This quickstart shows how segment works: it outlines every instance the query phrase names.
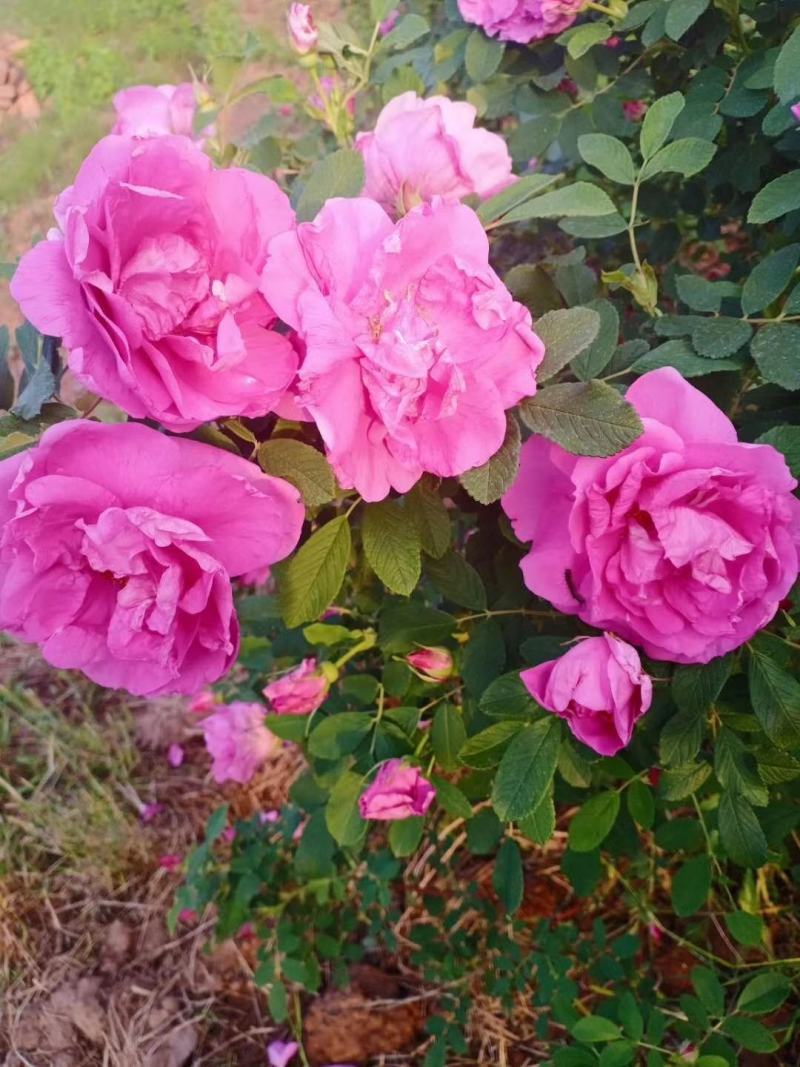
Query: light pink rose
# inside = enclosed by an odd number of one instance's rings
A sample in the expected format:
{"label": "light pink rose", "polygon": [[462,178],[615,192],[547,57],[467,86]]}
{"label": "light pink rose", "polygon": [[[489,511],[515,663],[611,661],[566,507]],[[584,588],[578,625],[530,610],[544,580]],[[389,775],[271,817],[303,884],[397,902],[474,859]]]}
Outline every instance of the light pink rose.
{"label": "light pink rose", "polygon": [[454,668],[453,657],[447,649],[440,647],[431,647],[425,646],[407,654],[406,661],[410,667],[427,681],[438,682],[446,680],[453,674]]}
{"label": "light pink rose", "polygon": [[243,459],[201,443],[166,436],[139,424],[101,424],[77,419],[48,428],[37,446],[0,462],[0,629],[41,646],[45,659],[58,668],[78,668],[100,685],[148,696],[167,693],[193,694],[219,678],[234,662],[238,647],[238,626],[232,599],[230,576],[288,556],[299,539],[304,513],[296,489]]}
{"label": "light pink rose", "polygon": [[[132,86],[118,92],[112,100],[117,118],[110,133],[131,137],[150,137],[176,134],[188,137],[200,145],[204,144],[205,136],[195,136],[193,125],[197,104],[194,85],[189,81],[176,85],[166,84],[157,86],[147,85]],[[211,135],[214,128],[210,125],[201,133]]]}
{"label": "light pink rose", "polygon": [[434,786],[424,778],[417,768],[404,765],[401,759],[392,759],[383,764],[379,769],[373,781],[359,798],[359,810],[362,818],[389,821],[424,815],[431,805],[436,794]]}
{"label": "light pink rose", "polygon": [[561,657],[521,672],[520,677],[533,698],[544,708],[564,718],[575,737],[602,755],[612,756],[630,742],[635,722],[649,709],[652,699],[652,680],[642,669],[638,653],[632,646],[610,634],[583,639],[571,646]]}
{"label": "light pink rose", "polygon": [[800,103],[799,103],[792,106],[791,109],[793,115],[798,122],[800,122]]}
{"label": "light pink rose", "polygon": [[206,747],[212,758],[211,775],[218,784],[230,780],[246,785],[280,742],[263,724],[265,709],[258,703],[233,702],[227,705],[222,705],[201,723]]}
{"label": "light pink rose", "polygon": [[732,422],[705,396],[670,367],[646,373],[628,389],[627,397],[643,419],[644,433],[619,455],[604,459],[575,457],[540,437],[531,437],[523,448],[519,475],[502,502],[519,539],[534,543],[521,565],[527,587],[559,609],[641,645],[651,657],[683,663],[706,662],[739,646],[770,621],[798,575],[800,536],[800,502],[791,494],[796,485],[781,454],[770,446],[739,443]]}
{"label": "light pink rose", "polygon": [[311,657],[303,660],[298,667],[268,684],[263,690],[263,694],[270,706],[270,710],[277,714],[304,714],[312,712],[321,706],[328,694],[330,683],[323,673],[319,670],[315,659]]}
{"label": "light pink rose", "polygon": [[505,141],[498,135],[475,125],[476,109],[469,103],[452,101],[441,95],[424,100],[410,90],[395,97],[381,111],[373,131],[357,134],[356,147],[364,157],[365,179],[364,195],[376,200],[392,215],[403,214],[421,201],[430,201],[436,194],[448,200],[459,200],[473,193],[482,199],[497,193],[513,182],[512,163]]}
{"label": "light pink rose", "polygon": [[543,344],[532,331],[529,311],[514,300],[488,263],[488,239],[476,213],[462,204],[436,202],[419,206],[394,225],[374,200],[330,199],[314,221],[273,239],[261,287],[280,317],[300,333],[307,347],[299,378],[300,401],[316,422],[341,486],[356,489],[368,501],[382,500],[392,488],[406,493],[425,471],[442,476],[454,476],[485,462],[500,448],[506,431],[505,411],[536,390],[535,371],[543,356]]}
{"label": "light pink rose", "polygon": [[586,5],[586,0],[458,0],[459,11],[466,22],[481,26],[487,35],[506,41],[525,43],[558,34],[569,28]]}
{"label": "light pink rose", "polygon": [[293,213],[286,196],[271,179],[243,169],[214,169],[209,159],[184,137],[163,137],[141,140],[109,135],[98,143],[82,165],[74,184],[58,197],[55,212],[59,227],[23,257],[10,288],[27,318],[44,333],[64,338],[71,368],[83,384],[137,418],[150,417],[175,430],[184,431],[221,416],[259,416],[274,408],[294,378],[298,356],[289,341],[271,329],[276,316],[257,289],[270,238],[294,226]]}
{"label": "light pink rose", "polygon": [[293,2],[289,7],[287,19],[290,39],[294,48],[299,54],[304,55],[316,48],[318,37],[318,32],[315,25],[310,5]]}

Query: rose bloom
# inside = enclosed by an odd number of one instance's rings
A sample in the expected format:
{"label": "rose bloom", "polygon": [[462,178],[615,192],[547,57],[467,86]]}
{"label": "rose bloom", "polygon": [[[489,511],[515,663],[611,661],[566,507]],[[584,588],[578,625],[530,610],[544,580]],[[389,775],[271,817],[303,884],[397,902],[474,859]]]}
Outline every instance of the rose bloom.
{"label": "rose bloom", "polygon": [[571,455],[541,437],[532,437],[523,447],[519,475],[502,502],[518,537],[534,544],[521,563],[526,586],[560,610],[640,644],[652,658],[700,664],[740,646],[770,620],[797,577],[800,540],[800,502],[791,494],[796,484],[782,455],[770,446],[739,443],[732,422],[705,396],[670,367],[646,373],[628,389],[627,398],[642,418],[645,432],[629,447],[610,458],[584,458]]}
{"label": "rose bloom", "polygon": [[227,452],[197,442],[168,437],[139,424],[103,424],[78,420],[58,424],[45,432],[37,446],[0,462],[0,630],[41,646],[45,659],[55,667],[79,669],[100,685],[149,696],[170,693],[194,694],[228,671],[238,651],[238,625],[232,601],[231,577],[290,554],[299,539],[304,513],[297,491],[284,481],[263,474],[256,466]]}
{"label": "rose bloom", "polygon": [[228,705],[223,705],[201,723],[207,750],[212,757],[211,775],[218,784],[230,780],[244,785],[249,781],[280,742],[264,725],[264,708],[256,703],[234,702]]}
{"label": "rose bloom", "polygon": [[[129,87],[118,92],[112,100],[117,118],[110,133],[131,137],[150,137],[174,134],[189,137],[199,145],[203,144],[205,138],[195,136],[193,125],[197,104],[194,85],[189,81],[177,85],[165,84],[160,86],[140,85]],[[212,133],[214,128],[210,125],[204,133]]]}
{"label": "rose bloom", "polygon": [[319,708],[326,698],[330,688],[330,682],[318,668],[315,658],[311,657],[303,660],[298,667],[268,684],[263,690],[263,694],[269,704],[272,711],[277,714],[304,714],[312,712]]}
{"label": "rose bloom", "polygon": [[359,798],[359,810],[362,818],[389,821],[424,815],[432,803],[436,793],[434,786],[422,776],[417,768],[404,765],[401,759],[392,759],[383,764],[379,769],[373,781]]}
{"label": "rose bloom", "polygon": [[564,718],[575,737],[602,755],[612,756],[630,742],[635,722],[649,709],[652,699],[652,681],[642,669],[638,654],[632,646],[610,634],[579,640],[559,658],[520,672],[520,677],[533,698],[544,708]]}
{"label": "rose bloom", "polygon": [[290,39],[295,50],[301,55],[307,54],[316,47],[318,39],[318,32],[315,26],[310,4],[291,3],[288,12],[288,26]]}
{"label": "rose bloom", "polygon": [[435,96],[425,100],[410,90],[395,97],[381,111],[373,131],[357,134],[356,147],[364,157],[365,171],[364,195],[376,200],[391,214],[403,214],[417,204],[438,195],[448,200],[459,200],[473,193],[483,199],[497,193],[514,181],[511,158],[504,140],[499,135],[475,126],[476,109],[467,102],[454,102],[443,96]]}
{"label": "rose bloom", "polygon": [[384,499],[392,488],[406,493],[425,471],[442,476],[454,476],[485,462],[500,448],[506,431],[506,410],[536,391],[535,371],[543,356],[543,344],[532,331],[529,311],[514,300],[488,263],[488,239],[476,213],[462,204],[437,202],[416,208],[394,225],[378,203],[365,198],[329,200],[314,221],[273,239],[261,287],[280,317],[299,332],[307,348],[299,377],[300,401],[317,424],[341,486],[356,489],[368,502]]}
{"label": "rose bloom", "polygon": [[458,0],[459,11],[466,22],[481,26],[487,35],[506,41],[524,43],[558,34],[569,28],[586,5],[586,0]]}
{"label": "rose bloom", "polygon": [[185,431],[221,416],[261,416],[277,404],[296,373],[297,355],[289,341],[270,329],[276,316],[257,289],[270,238],[294,226],[292,210],[284,193],[268,178],[243,169],[214,169],[209,159],[185,138],[168,136],[142,140],[111,136],[101,139],[84,162],[73,185],[60,195],[54,208],[59,227],[23,257],[10,288],[27,318],[43,333],[62,337],[69,352],[70,367],[84,385],[136,418],[151,417],[174,430]]}

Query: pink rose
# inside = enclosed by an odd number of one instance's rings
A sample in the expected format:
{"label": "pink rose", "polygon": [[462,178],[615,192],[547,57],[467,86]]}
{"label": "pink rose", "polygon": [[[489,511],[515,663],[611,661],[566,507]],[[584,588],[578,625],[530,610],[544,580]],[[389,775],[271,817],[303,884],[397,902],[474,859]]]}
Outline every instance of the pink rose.
{"label": "pink rose", "polygon": [[482,199],[497,193],[514,181],[511,158],[503,137],[475,125],[476,109],[467,102],[454,102],[443,96],[435,96],[425,100],[410,90],[395,97],[381,111],[373,131],[358,134],[355,145],[364,158],[366,177],[364,195],[376,200],[392,215],[401,215],[417,204],[438,195],[448,200],[458,200],[475,193]]}
{"label": "pink rose", "polygon": [[457,0],[460,13],[466,22],[481,26],[487,35],[506,41],[525,43],[558,34],[569,28],[586,5],[586,0]]}
{"label": "pink rose", "polygon": [[792,106],[791,109],[793,115],[798,122],[800,122],[800,103],[799,103]]}
{"label": "pink rose", "polygon": [[78,668],[98,684],[147,696],[169,693],[192,694],[218,679],[235,662],[238,646],[238,625],[233,606],[230,576],[289,555],[299,539],[304,513],[296,489],[240,458],[198,442],[169,437],[136,423],[106,425],[77,419],[48,428],[37,446],[0,462],[0,628],[23,640],[40,644],[45,658],[57,668]]}
{"label": "pink rose", "polygon": [[632,646],[610,634],[585,638],[570,647],[561,657],[521,672],[520,677],[533,698],[543,707],[565,719],[575,737],[602,755],[612,756],[630,742],[635,722],[649,709],[652,699],[652,683],[650,677],[643,672],[638,654]]}
{"label": "pink rose", "polygon": [[280,317],[300,333],[307,347],[299,378],[300,401],[316,422],[341,486],[356,489],[368,502],[384,499],[392,488],[406,493],[426,470],[440,476],[454,476],[485,462],[501,447],[506,428],[505,411],[536,390],[535,371],[543,356],[543,344],[533,332],[528,310],[515,301],[488,263],[488,239],[476,213],[462,204],[436,202],[419,206],[394,225],[374,200],[330,199],[314,221],[273,239],[261,287]]}
{"label": "pink rose", "polygon": [[431,647],[425,646],[406,655],[407,664],[426,681],[435,682],[443,681],[452,676],[454,669],[453,657],[447,649],[439,647]]}
{"label": "pink rose", "polygon": [[630,100],[623,102],[622,109],[625,116],[630,122],[637,122],[644,118],[649,106],[643,100]]}
{"label": "pink rose", "polygon": [[243,784],[248,783],[267,758],[279,745],[279,741],[263,724],[265,709],[257,703],[234,702],[227,705],[222,705],[201,723],[206,747],[212,758],[211,775],[218,784],[230,780]]}
{"label": "pink rose", "polygon": [[290,39],[294,48],[299,55],[304,55],[316,48],[318,37],[318,32],[315,25],[310,5],[295,2],[290,4],[288,12],[288,26]]}
{"label": "pink rose", "polygon": [[[110,133],[131,137],[150,137],[176,134],[192,138],[200,147],[206,138],[195,136],[193,125],[197,104],[194,85],[189,81],[177,85],[165,84],[160,86],[140,85],[129,87],[118,92],[112,100],[117,117]],[[210,135],[215,131],[210,124],[203,132]]]}
{"label": "pink rose", "polygon": [[319,708],[326,698],[331,684],[321,670],[317,667],[316,660],[312,657],[303,660],[298,667],[267,685],[263,690],[263,694],[270,706],[270,710],[277,714],[304,714],[312,712]]}
{"label": "pink rose", "polygon": [[423,777],[417,768],[404,765],[401,759],[392,759],[383,764],[379,769],[373,781],[359,798],[359,810],[362,818],[389,821],[424,815],[434,800],[436,791],[432,784]]}
{"label": "pink rose", "polygon": [[289,200],[272,180],[241,168],[215,170],[207,157],[182,136],[141,140],[110,136],[98,142],[83,164],[75,182],[57,200],[55,212],[59,227],[23,257],[10,288],[28,319],[44,333],[62,337],[70,352],[69,365],[83,384],[137,418],[149,417],[183,432],[220,416],[260,416],[277,404],[296,373],[297,354],[288,340],[270,329],[276,316],[257,289],[270,238],[294,226]]}
{"label": "pink rose", "polygon": [[796,485],[781,454],[770,446],[739,443],[732,422],[704,395],[670,367],[646,373],[628,389],[627,397],[643,419],[644,433],[629,447],[611,458],[583,458],[571,455],[540,437],[532,437],[523,447],[519,475],[502,502],[518,537],[534,544],[521,563],[526,586],[559,609],[641,645],[650,657],[684,663],[706,662],[739,646],[770,621],[797,577],[800,540],[800,502],[791,494]]}

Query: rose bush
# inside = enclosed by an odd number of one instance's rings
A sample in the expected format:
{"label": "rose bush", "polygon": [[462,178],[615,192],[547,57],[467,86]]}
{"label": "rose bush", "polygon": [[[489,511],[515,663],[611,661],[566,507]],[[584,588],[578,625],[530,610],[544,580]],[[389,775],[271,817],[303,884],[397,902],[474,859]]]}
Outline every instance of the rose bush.
{"label": "rose bush", "polygon": [[[21,259],[10,288],[30,322],[17,330],[14,374],[1,362],[0,629],[41,646],[49,661],[138,694],[185,693],[215,781],[229,783],[235,829],[222,806],[189,861],[174,913],[214,906],[220,938],[252,922],[258,942],[256,972],[274,1018],[301,1036],[299,993],[346,976],[345,961],[398,955],[431,1004],[424,1067],[456,1063],[490,1041],[472,995],[507,1012],[521,1056],[560,1066],[735,1067],[750,1052],[796,1063],[793,926],[800,799],[798,648],[800,251],[800,32],[797,5],[731,0],[521,0],[400,5],[374,0],[332,25],[293,3],[283,29],[299,69],[245,85],[219,62],[190,118],[185,87],[135,87],[117,96],[118,120],[56,203],[57,229]],[[250,810],[281,740],[302,750],[305,767],[281,810]],[[73,409],[58,392],[65,362],[91,395]],[[242,133],[238,104],[252,94],[265,103],[257,123]],[[532,930],[542,883],[546,921]],[[510,1063],[504,1038],[490,1053]]]}

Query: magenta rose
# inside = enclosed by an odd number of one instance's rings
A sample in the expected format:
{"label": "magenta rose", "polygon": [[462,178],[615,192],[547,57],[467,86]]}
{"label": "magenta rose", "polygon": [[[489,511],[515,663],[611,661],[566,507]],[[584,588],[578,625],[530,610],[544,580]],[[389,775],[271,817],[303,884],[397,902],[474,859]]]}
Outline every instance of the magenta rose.
{"label": "magenta rose", "polygon": [[[204,137],[195,135],[193,125],[197,105],[194,86],[190,81],[177,85],[166,84],[157,86],[147,85],[132,86],[117,92],[113,99],[116,119],[110,133],[131,137],[150,137],[174,134],[188,137],[203,145]],[[210,126],[204,133],[212,132]]]}
{"label": "magenta rose", "polygon": [[520,677],[533,698],[544,708],[564,718],[575,737],[602,755],[612,756],[630,742],[636,721],[649,709],[652,699],[652,681],[642,669],[638,654],[632,646],[610,634],[597,637],[585,638],[570,647],[561,657],[521,672]]}
{"label": "magenta rose", "polygon": [[800,541],[800,502],[791,494],[796,485],[781,454],[770,446],[739,443],[730,420],[707,398],[670,367],[646,373],[628,389],[627,398],[643,419],[644,433],[619,455],[603,459],[574,457],[540,437],[532,437],[523,448],[519,475],[502,502],[518,537],[534,544],[521,563],[526,586],[559,609],[640,644],[651,657],[683,663],[706,662],[739,646],[770,621],[797,578]]}
{"label": "magenta rose", "polygon": [[278,740],[264,725],[264,708],[256,703],[235,702],[220,706],[201,723],[206,747],[212,758],[212,776],[218,784],[230,780],[243,784],[248,783],[270,754],[279,744]]}
{"label": "magenta rose", "polygon": [[358,134],[355,145],[364,158],[365,178],[364,195],[376,200],[392,215],[401,215],[420,202],[429,201],[437,195],[449,200],[459,200],[473,193],[482,199],[497,193],[514,181],[511,158],[504,140],[499,135],[475,126],[476,109],[467,102],[454,102],[443,96],[435,96],[425,100],[411,90],[394,97],[381,111],[373,131]]}
{"label": "magenta rose", "polygon": [[798,122],[800,122],[800,103],[799,103],[792,106],[791,110],[793,115]]}
{"label": "magenta rose", "polygon": [[359,798],[359,810],[362,818],[389,821],[424,815],[434,800],[436,791],[433,785],[425,779],[417,768],[406,765],[399,759],[392,759],[381,765],[373,781]]}
{"label": "magenta rose", "polygon": [[466,22],[481,26],[487,35],[506,41],[525,43],[558,34],[569,28],[586,5],[586,0],[457,0],[460,13]]}
{"label": "magenta rose", "polygon": [[215,170],[207,157],[184,137],[165,136],[142,140],[109,135],[98,143],[84,162],[75,181],[57,200],[55,212],[59,227],[23,257],[10,288],[28,319],[43,333],[62,337],[69,352],[70,367],[86,386],[137,418],[150,417],[180,432],[221,416],[260,416],[277,405],[296,374],[297,354],[287,339],[270,329],[276,316],[257,288],[271,237],[294,226],[292,210],[284,193],[269,178],[238,168]]}
{"label": "magenta rose", "polygon": [[311,657],[303,660],[298,667],[268,684],[263,690],[263,694],[270,706],[270,710],[277,714],[306,714],[317,710],[327,697],[330,687],[330,681],[318,667],[315,659]]}
{"label": "magenta rose", "polygon": [[425,471],[441,476],[456,475],[484,463],[500,448],[506,431],[506,410],[536,391],[535,371],[543,356],[543,344],[532,331],[529,311],[514,300],[488,263],[488,238],[474,211],[462,204],[437,202],[419,206],[395,224],[372,199],[330,199],[314,221],[274,238],[263,280],[263,293],[282,319],[298,331],[307,349],[299,375],[299,401],[316,422],[342,487],[356,488],[367,501],[384,499],[392,488],[406,493]]}
{"label": "magenta rose", "polygon": [[55,667],[79,669],[100,685],[146,695],[173,693],[194,694],[220,677],[234,663],[238,648],[238,626],[232,599],[230,577],[289,555],[299,539],[304,513],[296,490],[284,481],[262,474],[254,464],[208,445],[165,436],[140,424],[104,424],[75,420],[47,429],[37,446],[0,462],[0,628],[23,640],[40,644],[45,658]]}

